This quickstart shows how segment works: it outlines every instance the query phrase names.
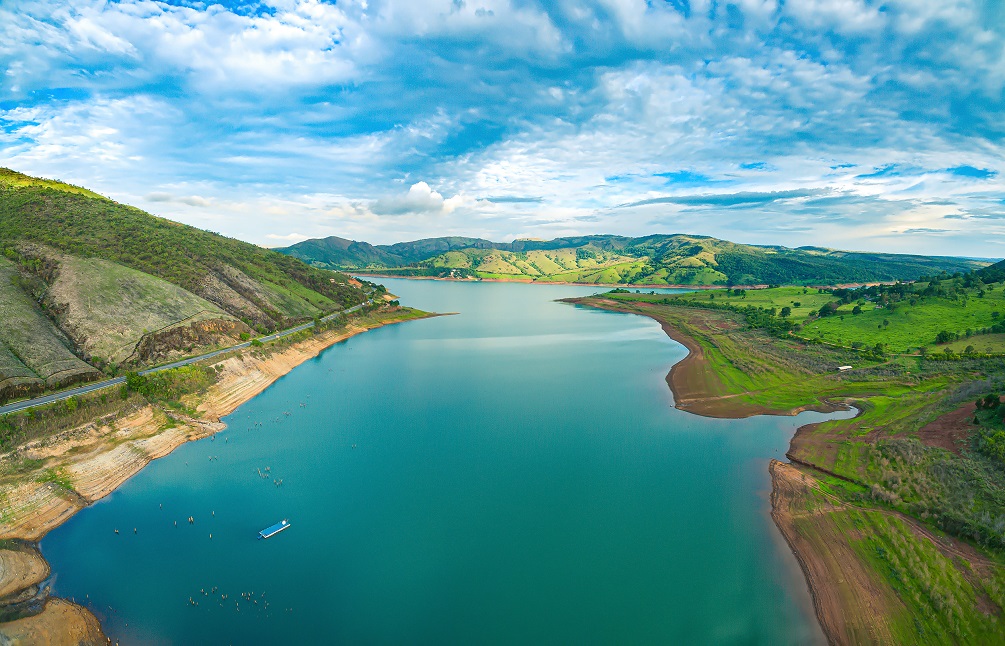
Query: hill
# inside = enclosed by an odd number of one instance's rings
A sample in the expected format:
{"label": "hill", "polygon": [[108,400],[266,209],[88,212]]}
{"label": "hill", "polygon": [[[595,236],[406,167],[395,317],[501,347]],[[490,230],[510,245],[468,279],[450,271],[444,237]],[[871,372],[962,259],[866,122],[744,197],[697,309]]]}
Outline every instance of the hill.
{"label": "hill", "polygon": [[684,285],[826,284],[910,280],[926,275],[965,272],[985,266],[983,262],[961,258],[853,252],[814,247],[792,249],[779,246],[759,246],[740,244],[703,236],[676,234],[633,238],[609,235],[569,237],[546,241],[525,239],[503,244],[475,238],[436,238],[380,246],[334,237],[306,241],[275,251],[296,257],[314,266],[342,270],[368,270],[390,275],[471,278],[601,284]]}
{"label": "hill", "polygon": [[367,295],[344,274],[309,266],[298,259],[204,230],[163,219],[103,197],[87,189],[0,169],[0,308],[0,399],[101,376],[101,371],[112,372],[231,343],[236,339],[269,332],[363,302]]}
{"label": "hill", "polygon": [[1005,281],[1005,259],[992,265],[982,268],[975,273],[986,283],[1000,282]]}

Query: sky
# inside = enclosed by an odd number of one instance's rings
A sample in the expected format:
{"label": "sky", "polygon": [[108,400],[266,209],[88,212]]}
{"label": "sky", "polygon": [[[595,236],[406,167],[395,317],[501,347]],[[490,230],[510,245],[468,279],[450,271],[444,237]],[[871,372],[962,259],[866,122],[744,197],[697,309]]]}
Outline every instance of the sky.
{"label": "sky", "polygon": [[152,213],[270,247],[331,234],[380,244],[449,234],[504,240],[588,234],[693,233],[749,243],[1002,258],[1005,247],[1005,3],[961,0],[735,0],[347,0],[291,0],[196,2],[0,0],[0,166],[81,185]]}

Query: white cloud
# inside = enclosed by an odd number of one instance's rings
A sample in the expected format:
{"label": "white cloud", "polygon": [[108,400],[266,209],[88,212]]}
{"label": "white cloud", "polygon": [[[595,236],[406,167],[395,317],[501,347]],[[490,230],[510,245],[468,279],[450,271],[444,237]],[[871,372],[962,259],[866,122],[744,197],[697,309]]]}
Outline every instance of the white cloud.
{"label": "white cloud", "polygon": [[[534,0],[346,0],[272,0],[255,11],[132,0],[41,1],[0,5],[0,106],[0,145],[6,164],[33,174],[59,177],[189,223],[260,242],[298,235],[343,235],[383,242],[448,233],[504,238],[600,232],[641,233],[668,228],[760,242],[932,247],[932,239],[949,234],[979,240],[1005,233],[1000,213],[1005,184],[1001,91],[1005,83],[1005,10],[968,0],[891,0],[882,6],[863,0],[754,1],[673,3],[609,0],[545,3]],[[716,209],[706,205],[654,204],[629,210],[612,207],[685,193],[809,192],[820,198]],[[981,180],[942,170],[963,165],[999,172]],[[535,201],[478,200],[470,196],[535,196]],[[682,170],[690,177],[705,187],[675,185]],[[875,174],[893,163],[902,171]]]}
{"label": "white cloud", "polygon": [[441,194],[434,190],[423,180],[412,185],[404,196],[395,196],[379,199],[373,202],[371,206],[373,213],[380,215],[400,215],[410,213],[451,213],[459,204],[463,203],[463,198],[457,195],[445,201]]}
{"label": "white cloud", "polygon": [[264,236],[270,240],[275,240],[292,244],[311,238],[309,236],[298,233],[292,233],[283,235],[271,233]]}

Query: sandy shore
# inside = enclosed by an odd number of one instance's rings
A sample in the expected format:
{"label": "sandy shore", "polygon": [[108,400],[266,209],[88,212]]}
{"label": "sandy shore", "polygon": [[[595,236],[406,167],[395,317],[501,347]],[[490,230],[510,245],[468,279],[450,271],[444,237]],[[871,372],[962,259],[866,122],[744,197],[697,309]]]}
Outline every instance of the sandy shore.
{"label": "sandy shore", "polygon": [[279,378],[336,343],[376,327],[426,317],[404,316],[364,325],[351,325],[343,330],[325,332],[293,344],[260,352],[247,350],[215,362],[221,377],[204,395],[184,402],[199,411],[199,419],[149,404],[111,423],[96,422],[19,447],[17,452],[0,456],[0,461],[40,461],[44,468],[1,486],[0,540],[8,541],[0,550],[0,608],[9,607],[16,615],[37,612],[18,605],[25,598],[42,595],[36,605],[45,608],[40,613],[0,624],[0,643],[49,644],[108,643],[92,613],[67,601],[49,597],[38,587],[49,575],[49,566],[34,547],[35,542],[83,508],[111,493],[153,460],[167,455],[184,443],[210,436],[226,427],[218,420],[263,391]]}

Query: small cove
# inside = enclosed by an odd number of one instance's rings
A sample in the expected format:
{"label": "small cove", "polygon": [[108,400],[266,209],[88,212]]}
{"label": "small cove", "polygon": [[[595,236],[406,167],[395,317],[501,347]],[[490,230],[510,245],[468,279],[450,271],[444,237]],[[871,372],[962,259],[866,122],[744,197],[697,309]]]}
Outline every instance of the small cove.
{"label": "small cove", "polygon": [[[664,376],[686,351],[650,319],[559,304],[554,299],[596,292],[582,287],[381,279],[406,305],[458,314],[382,328],[342,342],[298,368],[224,420],[229,428],[214,439],[189,443],[147,468],[111,495],[47,535],[41,546],[56,575],[54,591],[91,607],[111,637],[126,643],[362,642],[366,643],[671,642],[803,644],[822,640],[798,567],[768,516],[768,458],[781,459],[797,426],[831,417],[810,412],[797,416],[715,421],[675,410]],[[294,527],[268,541],[255,541],[256,531],[288,516]]]}

